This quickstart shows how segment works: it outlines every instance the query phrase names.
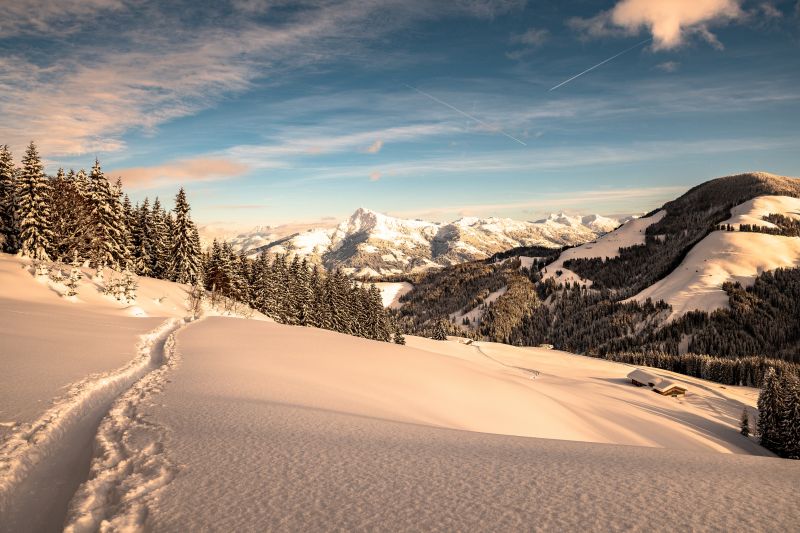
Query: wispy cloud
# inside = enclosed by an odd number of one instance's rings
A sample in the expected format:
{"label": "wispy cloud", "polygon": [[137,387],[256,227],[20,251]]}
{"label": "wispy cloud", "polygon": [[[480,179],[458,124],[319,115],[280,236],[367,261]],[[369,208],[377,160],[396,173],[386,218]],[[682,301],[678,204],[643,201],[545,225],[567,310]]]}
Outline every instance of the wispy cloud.
{"label": "wispy cloud", "polygon": [[530,28],[523,33],[513,34],[509,40],[512,45],[516,45],[516,48],[506,53],[507,57],[514,60],[521,59],[533,53],[547,42],[550,38],[550,31],[544,28]]}
{"label": "wispy cloud", "polygon": [[677,72],[680,66],[680,63],[676,61],[666,61],[656,65],[656,68],[664,72],[671,73]]}
{"label": "wispy cloud", "polygon": [[301,156],[315,156],[346,152],[363,152],[366,144],[368,153],[377,153],[386,142],[396,142],[415,141],[437,135],[461,133],[463,129],[459,125],[442,123],[436,124],[415,124],[341,134],[346,128],[333,124],[313,128],[287,129],[266,143],[259,145],[239,145],[223,151],[226,157],[242,161],[256,168],[268,167],[273,168],[284,166],[289,158]]}
{"label": "wispy cloud", "polygon": [[391,215],[406,217],[424,217],[436,219],[443,216],[456,214],[460,216],[469,216],[501,213],[510,211],[519,212],[536,212],[541,213],[555,209],[562,210],[567,206],[577,211],[603,211],[624,204],[641,206],[646,208],[653,204],[660,204],[674,197],[688,188],[682,185],[680,186],[632,188],[625,188],[609,190],[591,190],[567,193],[543,193],[529,200],[509,202],[492,202],[463,205],[442,206],[392,212]]}
{"label": "wispy cloud", "polygon": [[329,168],[297,167],[296,174],[305,176],[292,183],[299,183],[326,180],[358,180],[373,172],[380,172],[382,177],[390,176],[394,179],[429,177],[446,178],[451,175],[463,177],[480,175],[487,176],[504,173],[524,173],[592,167],[612,166],[690,156],[732,153],[754,152],[797,147],[797,141],[789,139],[752,138],[732,139],[635,142],[623,145],[586,145],[567,148],[537,148],[521,152],[510,151],[422,158],[412,161],[394,162],[379,166],[352,165]]}
{"label": "wispy cloud", "polygon": [[221,158],[211,158],[200,157],[180,160],[161,165],[154,166],[111,169],[108,173],[116,176],[120,176],[126,188],[133,190],[142,189],[150,189],[166,185],[179,184],[202,181],[215,181],[234,178],[242,175],[248,171],[249,167],[239,162]]}
{"label": "wispy cloud", "polygon": [[382,148],[384,143],[382,139],[377,139],[376,141],[369,146],[366,150],[367,153],[374,154],[379,152]]}
{"label": "wispy cloud", "polygon": [[[231,15],[236,24],[213,24],[192,18],[194,25],[155,2],[129,3],[118,0],[34,0],[6,5],[0,28],[8,34],[23,33],[29,28],[57,37],[59,33],[51,31],[67,22],[85,25],[82,42],[53,48],[51,54],[9,55],[0,58],[0,137],[18,150],[31,138],[36,139],[47,156],[112,151],[124,148],[124,134],[131,131],[151,132],[167,121],[194,114],[211,106],[227,95],[245,91],[257,83],[275,83],[304,67],[335,58],[347,59],[366,52],[365,42],[413,21],[458,13],[488,18],[519,8],[522,2],[507,0],[464,0],[448,4],[422,0],[347,0],[339,3],[311,2],[260,23],[246,13],[263,10],[268,5],[255,1],[237,2]],[[114,14],[127,24],[115,24]],[[96,21],[109,13],[101,27]],[[93,36],[103,44],[91,42]]]}
{"label": "wispy cloud", "polygon": [[0,37],[6,37],[19,34],[28,33],[40,35],[54,33],[62,34],[77,31],[87,18],[93,18],[98,15],[120,10],[124,7],[124,2],[120,0],[18,0],[3,3],[3,16],[0,20]]}

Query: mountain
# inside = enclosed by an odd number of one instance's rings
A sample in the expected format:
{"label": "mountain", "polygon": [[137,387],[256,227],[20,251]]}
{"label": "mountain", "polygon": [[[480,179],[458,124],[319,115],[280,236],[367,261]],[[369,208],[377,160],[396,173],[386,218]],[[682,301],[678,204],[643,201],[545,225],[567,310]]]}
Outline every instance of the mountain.
{"label": "mountain", "polygon": [[555,248],[588,242],[618,227],[619,221],[598,215],[570,216],[563,213],[553,214],[536,222],[520,221],[504,218],[485,218],[467,217],[445,224],[393,217],[360,207],[350,217],[333,228],[320,228],[294,233],[267,243],[262,242],[271,234],[262,228],[238,236],[231,241],[234,248],[244,250],[252,255],[265,251],[300,256],[327,269],[340,268],[347,273],[362,277],[374,277],[413,272],[487,258],[496,253],[520,246],[536,246]]}
{"label": "mountain", "polygon": [[[501,255],[504,261],[467,263],[420,276],[400,301],[399,320],[410,332],[424,333],[442,321],[450,322],[452,331],[482,339],[529,346],[548,344],[567,351],[634,362],[647,358],[646,363],[681,372],[708,372],[709,362],[675,359],[685,353],[707,354],[725,358],[745,358],[753,355],[800,363],[800,210],[800,179],[756,172],[709,180],[643,217],[629,221],[615,231],[551,257],[526,257],[526,250]],[[763,359],[752,363],[746,376],[742,367],[726,368],[710,378],[732,384],[757,382],[764,369]]]}

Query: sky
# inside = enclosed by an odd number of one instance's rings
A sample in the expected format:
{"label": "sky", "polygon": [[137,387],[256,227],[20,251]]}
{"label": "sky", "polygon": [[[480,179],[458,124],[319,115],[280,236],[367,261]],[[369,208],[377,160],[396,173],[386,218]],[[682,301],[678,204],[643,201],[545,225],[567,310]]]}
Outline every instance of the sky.
{"label": "sky", "polygon": [[443,221],[465,216],[497,216],[534,220],[552,211],[614,215],[647,212],[696,184],[719,176],[754,170],[800,176],[800,1],[726,0],[567,0],[560,2],[513,0],[329,0],[279,1],[18,0],[4,4],[0,27],[0,144],[9,144],[18,160],[30,139],[38,144],[49,172],[64,168],[89,168],[97,157],[110,177],[119,176],[134,202],[156,195],[169,203],[180,185],[185,187],[197,222],[244,227],[342,219],[361,206],[398,216]]}

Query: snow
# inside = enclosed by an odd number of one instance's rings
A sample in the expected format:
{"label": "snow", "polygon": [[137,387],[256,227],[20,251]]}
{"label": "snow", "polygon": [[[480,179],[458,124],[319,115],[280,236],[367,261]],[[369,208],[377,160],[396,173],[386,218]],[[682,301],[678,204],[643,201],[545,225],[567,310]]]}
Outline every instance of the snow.
{"label": "snow", "polygon": [[[644,244],[646,228],[662,219],[666,213],[663,209],[648,217],[632,219],[615,230],[600,237],[595,241],[568,249],[561,253],[558,259],[546,266],[547,272],[543,275],[543,279],[554,278],[560,282],[577,282],[581,285],[587,285],[591,283],[581,278],[575,273],[564,267],[564,262],[571,259],[586,258],[610,258],[619,256],[619,248]],[[562,271],[561,276],[557,276],[556,271]]]}
{"label": "snow", "polygon": [[[0,396],[0,530],[50,530],[62,527],[68,502],[87,475],[97,428],[120,395],[134,388],[164,363],[161,348],[169,335],[183,323],[182,317],[187,315],[187,286],[139,277],[138,300],[132,303],[123,303],[97,291],[101,282],[92,269],[84,269],[76,297],[63,297],[65,286],[43,277],[34,278],[28,261],[0,253],[0,332],[3,340],[0,352],[0,375],[4,376]],[[106,268],[106,281],[114,274]],[[150,318],[136,317],[144,313]]]}
{"label": "snow", "polygon": [[[631,298],[641,302],[649,297],[654,301],[663,300],[673,306],[672,319],[693,310],[710,312],[716,309],[729,307],[728,296],[722,289],[722,283],[729,281],[738,281],[744,286],[750,286],[760,273],[782,267],[797,267],[800,263],[800,238],[777,236],[759,233],[716,231],[710,234],[691,249],[682,263],[666,277]],[[752,223],[764,214],[777,212],[788,216],[797,214],[800,207],[800,199],[772,196],[756,198],[732,209],[732,217],[726,224]]]}
{"label": "snow", "polygon": [[[677,528],[690,530],[707,523],[718,529],[787,530],[800,520],[794,500],[800,479],[800,463],[777,459],[737,431],[742,408],[755,409],[756,389],[724,386],[659,370],[647,370],[687,388],[687,397],[669,398],[632,386],[626,376],[634,367],[550,350],[407,337],[407,347],[377,342],[310,328],[279,325],[268,321],[207,315],[186,325],[186,286],[140,278],[140,299],[130,306],[98,294],[87,275],[73,303],[20,267],[20,259],[0,255],[0,320],[23,316],[4,332],[0,361],[16,372],[28,372],[28,385],[35,388],[38,377],[17,347],[40,351],[40,370],[54,372],[69,391],[63,395],[52,389],[2,388],[3,405],[20,404],[34,421],[12,428],[0,446],[0,530],[53,530],[66,523],[68,532],[103,530],[507,530],[644,529],[653,526],[640,517],[655,516]],[[74,324],[49,319],[54,314],[77,316],[95,330],[95,339]],[[82,370],[96,374],[74,378],[81,350],[88,354]],[[130,307],[139,308],[151,318],[131,317]],[[63,360],[59,353],[71,350],[74,356]]]}
{"label": "snow", "polygon": [[[410,271],[417,271],[486,258],[495,253],[521,246],[538,246],[555,247],[586,242],[618,226],[618,221],[598,215],[577,216],[555,215],[538,222],[521,221],[494,217],[486,218],[466,217],[451,223],[438,223],[394,217],[364,208],[360,208],[333,229],[323,228],[289,234],[282,240],[272,240],[275,244],[269,248],[269,252],[295,254],[328,268],[343,268],[346,272],[370,275],[374,277]],[[276,235],[277,228],[260,228],[250,233],[241,234],[233,240],[234,247],[254,250],[256,245],[270,244],[264,241]]]}
{"label": "snow", "polygon": [[722,223],[729,224],[738,229],[741,224],[747,224],[770,227],[776,227],[772,223],[762,220],[764,216],[774,213],[779,213],[791,218],[800,219],[800,198],[789,197],[785,196],[759,196],[735,207],[731,209],[731,217]]}
{"label": "snow", "polygon": [[292,240],[294,247],[294,252],[302,256],[311,255],[331,245],[331,230],[319,229],[314,230],[310,230],[295,237]]}
{"label": "snow", "polygon": [[[665,397],[631,385],[625,377],[632,367],[548,350],[524,349],[486,343],[470,345],[409,337],[405,347],[352,338],[325,331],[226,318],[210,318],[187,326],[176,335],[182,361],[158,401],[145,408],[144,419],[164,430],[163,453],[177,470],[172,481],[156,495],[145,499],[150,507],[142,526],[155,530],[319,530],[323,529],[452,530],[520,529],[571,530],[645,529],[653,526],[640,517],[655,516],[681,529],[695,529],[702,523],[721,529],[787,529],[800,518],[793,499],[800,476],[800,464],[747,453],[767,453],[736,431],[744,400],[752,408],[755,391],[717,385],[656,370],[652,372],[689,385],[687,398]],[[230,351],[229,338],[242,340]],[[535,380],[528,368],[541,372]]]}
{"label": "snow", "polygon": [[380,290],[383,304],[383,306],[392,309],[397,309],[402,306],[402,302],[398,301],[401,297],[409,292],[413,289],[413,284],[406,282],[379,282],[374,284]]}

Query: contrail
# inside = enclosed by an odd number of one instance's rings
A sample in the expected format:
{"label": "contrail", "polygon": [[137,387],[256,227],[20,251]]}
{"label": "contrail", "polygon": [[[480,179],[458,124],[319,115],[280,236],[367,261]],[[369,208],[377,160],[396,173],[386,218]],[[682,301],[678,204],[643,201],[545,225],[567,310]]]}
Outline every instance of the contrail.
{"label": "contrail", "polygon": [[488,128],[489,130],[498,132],[510,139],[524,146],[528,145],[521,140],[496,127],[489,124],[474,116],[459,109],[454,106],[435,97],[417,88],[407,84],[405,86],[434,101],[449,108],[458,113]]}
{"label": "contrail", "polygon": [[648,38],[616,54],[568,79],[551,88],[548,92],[552,91],[589,72],[618,57],[648,42],[652,40],[652,38]]}

